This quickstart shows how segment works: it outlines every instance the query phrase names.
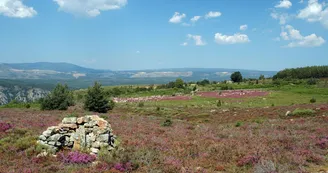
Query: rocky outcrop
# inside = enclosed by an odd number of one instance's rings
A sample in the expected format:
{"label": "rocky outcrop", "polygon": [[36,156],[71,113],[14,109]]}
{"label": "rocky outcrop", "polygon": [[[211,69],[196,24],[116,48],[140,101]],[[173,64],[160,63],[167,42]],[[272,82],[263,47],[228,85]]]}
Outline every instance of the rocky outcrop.
{"label": "rocky outcrop", "polygon": [[37,88],[27,88],[16,86],[10,87],[6,87],[0,86],[0,105],[3,105],[8,103],[13,100],[15,100],[19,102],[31,102],[36,101],[41,98],[45,97],[49,92],[49,91],[43,89]]}
{"label": "rocky outcrop", "polygon": [[49,152],[56,152],[60,149],[64,147],[70,148],[74,150],[89,150],[91,153],[96,154],[103,148],[110,151],[116,147],[115,141],[116,137],[112,132],[110,124],[105,120],[96,115],[90,115],[78,118],[74,117],[68,117],[63,119],[61,123],[57,126],[48,127],[48,129],[42,133],[39,137],[38,143],[43,145],[51,151]]}

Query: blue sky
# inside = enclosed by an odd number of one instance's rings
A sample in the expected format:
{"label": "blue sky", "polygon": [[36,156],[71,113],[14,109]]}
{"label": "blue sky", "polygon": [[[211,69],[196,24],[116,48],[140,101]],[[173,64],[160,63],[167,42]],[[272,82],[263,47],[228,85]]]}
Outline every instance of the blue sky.
{"label": "blue sky", "polygon": [[328,65],[328,59],[328,1],[324,0],[200,0],[41,0],[0,0],[0,62],[8,63],[29,62],[67,62],[93,68],[118,70],[193,67],[220,68],[233,68],[267,70],[280,70],[286,68],[313,65]]}

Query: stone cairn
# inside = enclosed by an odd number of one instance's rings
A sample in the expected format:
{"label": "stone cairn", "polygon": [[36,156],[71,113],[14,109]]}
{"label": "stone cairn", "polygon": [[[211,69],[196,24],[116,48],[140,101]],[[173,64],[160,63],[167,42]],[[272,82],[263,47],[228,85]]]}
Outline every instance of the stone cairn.
{"label": "stone cairn", "polygon": [[63,119],[61,123],[57,126],[52,126],[47,128],[39,137],[38,143],[43,145],[47,147],[50,152],[57,152],[61,148],[66,147],[71,148],[74,150],[88,150],[92,152],[89,154],[96,154],[99,152],[100,148],[104,148],[110,151],[116,147],[115,141],[116,137],[112,132],[110,124],[105,120],[97,115],[90,115],[78,118],[74,117],[68,117]]}

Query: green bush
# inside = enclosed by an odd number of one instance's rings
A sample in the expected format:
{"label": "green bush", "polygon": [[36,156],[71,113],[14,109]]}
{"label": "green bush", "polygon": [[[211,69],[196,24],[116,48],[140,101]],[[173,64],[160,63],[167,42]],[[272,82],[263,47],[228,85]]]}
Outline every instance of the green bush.
{"label": "green bush", "polygon": [[139,102],[138,105],[138,107],[144,107],[144,102]]}
{"label": "green bush", "polygon": [[315,97],[314,99],[313,97],[311,100],[310,98],[310,103],[315,103],[316,101]]}
{"label": "green bush", "polygon": [[317,83],[317,79],[311,78],[312,79],[308,79],[307,82],[308,85],[316,85]]}
{"label": "green bush", "polygon": [[28,102],[26,105],[25,103],[25,108],[29,109],[31,106]]}
{"label": "green bush", "polygon": [[84,105],[84,107],[86,110],[100,113],[107,113],[108,111],[113,109],[115,105],[113,101],[109,101],[103,96],[105,95],[100,83],[96,82],[95,82],[93,87],[89,87],[87,93]]}
{"label": "green bush", "polygon": [[238,121],[235,125],[235,127],[239,127],[243,125],[243,123]]}
{"label": "green bush", "polygon": [[172,126],[173,122],[171,121],[173,120],[167,119],[165,121],[161,123],[161,126],[166,127]]}
{"label": "green bush", "polygon": [[57,84],[57,85],[52,92],[45,97],[46,98],[41,99],[41,110],[67,110],[69,106],[73,106],[74,105],[73,98],[73,94],[69,89],[67,85]]}
{"label": "green bush", "polygon": [[7,136],[1,139],[0,140],[0,152],[9,152],[12,150],[19,151],[23,151],[33,146],[35,146],[37,137],[33,136],[30,132],[24,129],[15,129],[9,133],[8,134]]}
{"label": "green bush", "polygon": [[217,107],[221,107],[222,105],[222,103],[220,99],[217,103]]}
{"label": "green bush", "polygon": [[298,108],[294,110],[291,115],[296,116],[313,116],[315,115],[315,111],[311,109],[300,109]]}

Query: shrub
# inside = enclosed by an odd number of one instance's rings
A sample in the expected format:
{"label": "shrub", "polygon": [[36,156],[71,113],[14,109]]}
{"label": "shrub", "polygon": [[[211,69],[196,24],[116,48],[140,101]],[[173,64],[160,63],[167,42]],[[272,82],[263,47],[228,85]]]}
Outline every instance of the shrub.
{"label": "shrub", "polygon": [[253,155],[248,155],[246,156],[245,156],[240,159],[239,160],[237,164],[237,166],[253,166],[259,162],[260,158],[259,156]]}
{"label": "shrub", "polygon": [[315,113],[315,111],[311,109],[298,109],[298,108],[294,110],[291,115],[296,116],[313,116]]}
{"label": "shrub", "polygon": [[161,123],[161,126],[166,127],[172,126],[173,122],[171,121],[173,120],[167,119],[165,121]]}
{"label": "shrub", "polygon": [[243,125],[243,123],[238,121],[235,125],[235,127],[239,127]]}
{"label": "shrub", "polygon": [[140,107],[144,107],[144,102],[139,102],[137,106]]}
{"label": "shrub", "polygon": [[13,131],[9,131],[11,132],[5,137],[1,139],[0,140],[0,151],[8,152],[12,152],[12,150],[17,151],[23,151],[31,147],[31,146],[35,146],[37,137],[33,136],[30,132],[24,129],[14,129]]}
{"label": "shrub", "polygon": [[86,110],[100,113],[107,113],[108,111],[113,109],[115,104],[113,103],[115,102],[110,102],[104,97],[104,93],[103,88],[102,88],[100,83],[96,82],[95,82],[93,87],[89,87],[87,93],[84,105],[84,107]]}
{"label": "shrub", "polygon": [[307,81],[308,86],[309,85],[316,85],[317,84],[317,80],[313,78],[309,79]]}
{"label": "shrub", "polygon": [[217,103],[217,107],[221,107],[222,105],[222,103],[220,99]]}
{"label": "shrub", "polygon": [[67,85],[57,84],[57,85],[51,93],[47,95],[44,99],[41,99],[41,110],[67,110],[68,107],[74,105],[73,98],[73,94],[69,89]]}
{"label": "shrub", "polygon": [[0,122],[0,132],[4,132],[12,128],[13,126],[12,125],[8,123]]}
{"label": "shrub", "polygon": [[315,103],[316,101],[315,97],[314,99],[313,97],[311,100],[310,98],[310,103]]}
{"label": "shrub", "polygon": [[25,108],[29,109],[31,106],[28,102],[26,105],[25,103]]}
{"label": "shrub", "polygon": [[156,108],[156,111],[160,111],[161,109],[158,105]]}
{"label": "shrub", "polygon": [[92,162],[96,160],[96,156],[84,153],[79,152],[77,151],[73,151],[75,152],[70,152],[67,154],[62,153],[62,152],[57,154],[57,158],[62,162],[68,164],[87,164]]}

